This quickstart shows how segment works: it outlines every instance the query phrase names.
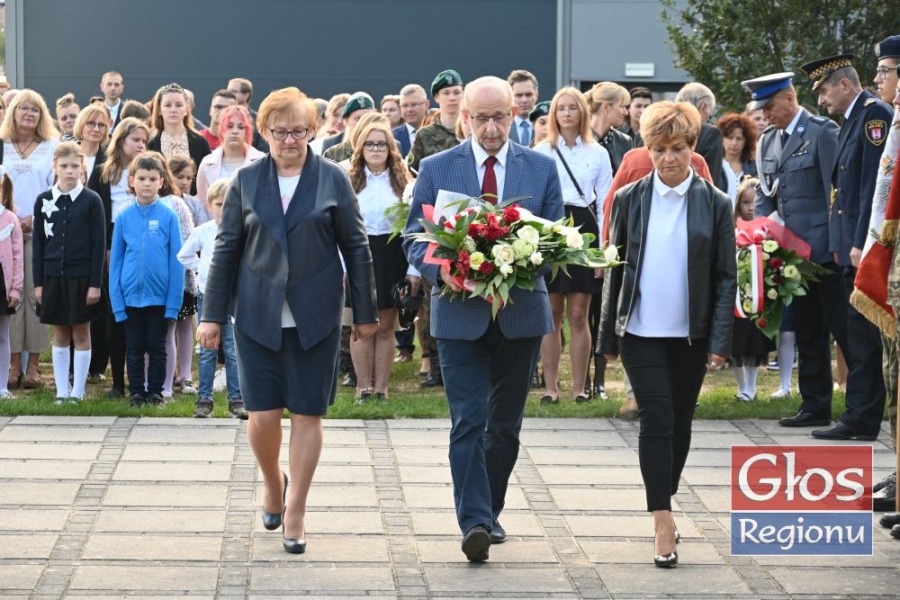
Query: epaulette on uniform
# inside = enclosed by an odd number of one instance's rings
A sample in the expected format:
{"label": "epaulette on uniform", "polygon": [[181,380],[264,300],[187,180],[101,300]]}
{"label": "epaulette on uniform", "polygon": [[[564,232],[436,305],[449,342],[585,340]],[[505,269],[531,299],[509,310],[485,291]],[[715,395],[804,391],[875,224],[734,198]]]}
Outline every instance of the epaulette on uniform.
{"label": "epaulette on uniform", "polygon": [[818,115],[811,115],[809,120],[817,123],[822,124],[826,123],[829,119],[825,117]]}
{"label": "epaulette on uniform", "polygon": [[864,102],[864,106],[867,107],[877,102],[877,98],[873,97],[868,99]]}

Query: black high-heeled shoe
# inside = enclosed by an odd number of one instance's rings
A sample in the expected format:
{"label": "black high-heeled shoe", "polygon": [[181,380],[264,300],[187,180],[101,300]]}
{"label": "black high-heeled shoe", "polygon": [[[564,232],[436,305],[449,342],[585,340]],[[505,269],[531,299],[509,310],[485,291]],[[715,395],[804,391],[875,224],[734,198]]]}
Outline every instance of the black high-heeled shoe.
{"label": "black high-heeled shoe", "polygon": [[289,538],[284,537],[284,519],[282,513],[282,526],[283,548],[285,552],[293,554],[301,554],[305,553],[306,547],[306,543],[305,539]]}
{"label": "black high-heeled shoe", "polygon": [[[277,529],[283,525],[283,519],[284,507],[281,512],[275,513],[269,513],[264,510],[262,515],[263,525],[266,530],[272,531]],[[288,476],[282,471],[284,481],[283,502],[283,507],[285,506],[286,498],[286,493],[288,485]]]}
{"label": "black high-heeled shoe", "polygon": [[[671,552],[663,555],[659,554],[654,554],[654,563],[656,567],[665,568],[674,568],[678,562],[678,555],[676,549]],[[676,531],[676,545],[678,538],[676,529]],[[655,545],[655,538],[654,543]]]}

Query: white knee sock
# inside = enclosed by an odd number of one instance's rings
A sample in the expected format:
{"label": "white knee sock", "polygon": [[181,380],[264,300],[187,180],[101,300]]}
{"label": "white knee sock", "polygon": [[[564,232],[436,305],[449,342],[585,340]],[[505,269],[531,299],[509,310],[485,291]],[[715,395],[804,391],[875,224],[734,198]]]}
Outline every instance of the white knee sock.
{"label": "white knee sock", "polygon": [[85,392],[85,384],[91,359],[92,352],[90,349],[86,350],[78,350],[76,349],[74,353],[74,377],[72,390],[70,395],[74,398],[83,399]]}
{"label": "white knee sock", "polygon": [[70,352],[68,347],[60,347],[52,346],[52,359],[54,370],[54,375],[56,386],[56,398],[69,398],[69,380]]}
{"label": "white knee sock", "polygon": [[778,347],[778,353],[780,384],[781,388],[790,391],[792,390],[792,371],[794,359],[796,334],[793,332],[780,332]]}
{"label": "white knee sock", "polygon": [[743,367],[734,366],[732,369],[738,384],[738,394],[742,394],[745,393],[746,383]]}
{"label": "white knee sock", "polygon": [[755,398],[757,389],[757,382],[758,368],[754,366],[744,366],[743,369],[746,382],[746,389],[745,393],[751,398]]}

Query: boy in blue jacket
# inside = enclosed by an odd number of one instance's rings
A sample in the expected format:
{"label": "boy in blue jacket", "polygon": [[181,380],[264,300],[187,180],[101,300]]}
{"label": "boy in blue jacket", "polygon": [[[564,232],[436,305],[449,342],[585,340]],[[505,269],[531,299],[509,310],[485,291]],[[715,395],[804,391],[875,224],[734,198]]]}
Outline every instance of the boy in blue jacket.
{"label": "boy in blue jacket", "polygon": [[[126,344],[126,359],[131,405],[138,406],[149,403],[157,405],[163,402],[162,391],[165,377],[167,321],[175,320],[183,302],[184,269],[176,257],[182,243],[179,221],[175,212],[159,201],[158,194],[163,184],[166,165],[161,155],[154,152],[142,152],[129,165],[129,185],[136,196],[136,203],[123,209],[116,218],[110,256],[110,299],[116,322],[125,322]],[[144,388],[145,354],[149,356],[146,392]]]}

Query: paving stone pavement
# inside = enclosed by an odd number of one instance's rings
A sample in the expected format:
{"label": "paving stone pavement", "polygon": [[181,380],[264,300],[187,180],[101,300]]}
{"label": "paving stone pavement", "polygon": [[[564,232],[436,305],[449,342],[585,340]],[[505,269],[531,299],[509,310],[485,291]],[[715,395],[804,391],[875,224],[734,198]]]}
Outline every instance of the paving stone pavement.
{"label": "paving stone pavement", "polygon": [[[730,557],[728,473],[730,444],[814,444],[802,431],[784,430],[771,421],[696,421],[692,451],[674,507],[684,543],[679,546],[681,565],[672,571],[653,568],[652,519],[643,511],[644,497],[638,465],[636,423],[608,419],[527,419],[522,435],[523,445],[501,520],[510,535],[507,544],[492,547],[489,563],[469,565],[460,553],[447,454],[447,420],[326,421],[325,447],[310,497],[307,525],[308,552],[301,556],[283,553],[277,532],[265,532],[260,523],[262,487],[246,437],[246,424],[231,420],[33,417],[0,418],[0,597],[5,599],[108,598],[401,598],[765,598],[900,598],[900,544],[875,524],[873,557]],[[877,478],[889,472],[895,462],[886,423],[879,441],[872,443]]]}

